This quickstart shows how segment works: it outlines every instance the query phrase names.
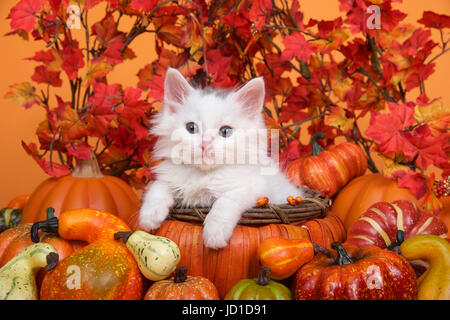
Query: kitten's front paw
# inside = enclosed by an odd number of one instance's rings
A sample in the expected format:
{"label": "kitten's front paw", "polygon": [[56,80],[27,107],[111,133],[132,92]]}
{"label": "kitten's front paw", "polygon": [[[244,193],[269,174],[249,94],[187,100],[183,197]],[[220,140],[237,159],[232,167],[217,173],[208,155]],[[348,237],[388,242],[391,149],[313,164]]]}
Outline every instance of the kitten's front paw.
{"label": "kitten's front paw", "polygon": [[149,205],[143,205],[140,210],[139,221],[139,226],[146,231],[150,231],[158,229],[161,225],[163,221],[167,218],[169,211],[170,207],[166,203],[160,202],[153,202]]}
{"label": "kitten's front paw", "polygon": [[224,221],[215,220],[211,219],[206,219],[205,222],[203,232],[203,241],[205,246],[212,249],[218,249],[226,247],[228,241],[233,234],[234,228],[230,228]]}

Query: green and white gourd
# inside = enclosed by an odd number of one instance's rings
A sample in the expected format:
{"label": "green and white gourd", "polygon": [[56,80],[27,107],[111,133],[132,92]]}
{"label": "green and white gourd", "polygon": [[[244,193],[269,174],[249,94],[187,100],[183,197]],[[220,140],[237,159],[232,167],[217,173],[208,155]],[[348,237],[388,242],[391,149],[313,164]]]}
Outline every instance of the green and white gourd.
{"label": "green and white gourd", "polygon": [[24,249],[8,262],[0,269],[0,300],[38,300],[39,298],[35,277],[36,273],[42,268],[50,269],[55,267],[58,261],[58,255],[56,250],[52,245],[45,243],[36,243]]}
{"label": "green and white gourd", "polygon": [[180,251],[176,243],[169,239],[164,237],[152,235],[143,231],[137,231],[133,232],[119,232],[115,234],[115,239],[123,239],[127,247],[136,259],[139,268],[143,275],[148,279],[154,281],[165,279],[173,273],[180,260]]}

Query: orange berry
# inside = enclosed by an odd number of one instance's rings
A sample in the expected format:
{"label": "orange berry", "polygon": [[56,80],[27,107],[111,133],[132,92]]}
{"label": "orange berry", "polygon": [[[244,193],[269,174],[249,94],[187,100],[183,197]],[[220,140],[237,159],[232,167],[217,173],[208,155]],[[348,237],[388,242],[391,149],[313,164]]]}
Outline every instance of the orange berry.
{"label": "orange berry", "polygon": [[257,202],[257,206],[260,207],[264,206],[268,204],[269,200],[267,197],[261,197],[259,198],[258,198]]}
{"label": "orange berry", "polygon": [[287,202],[292,205],[295,205],[296,203],[296,201],[294,197],[292,196],[288,196],[287,198]]}
{"label": "orange berry", "polygon": [[303,202],[303,198],[299,196],[298,195],[295,199],[296,203],[299,203]]}

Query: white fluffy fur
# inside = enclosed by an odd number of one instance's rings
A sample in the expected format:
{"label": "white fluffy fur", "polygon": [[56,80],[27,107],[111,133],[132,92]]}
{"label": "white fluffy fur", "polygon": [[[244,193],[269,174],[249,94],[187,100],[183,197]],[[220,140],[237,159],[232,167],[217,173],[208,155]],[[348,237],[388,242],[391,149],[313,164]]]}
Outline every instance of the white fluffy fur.
{"label": "white fluffy fur", "polygon": [[[207,150],[237,151],[235,145],[241,131],[251,129],[256,130],[265,128],[262,112],[265,92],[263,78],[253,79],[243,87],[227,94],[218,91],[193,89],[177,70],[169,68],[166,74],[165,85],[164,108],[154,119],[152,133],[158,137],[153,156],[163,160],[154,168],[157,179],[149,187],[144,195],[139,220],[141,227],[149,231],[157,229],[167,217],[170,208],[174,203],[174,199],[180,199],[185,206],[212,206],[204,224],[203,239],[206,246],[215,249],[225,247],[243,211],[255,205],[259,197],[267,196],[272,203],[285,203],[287,195],[302,196],[301,190],[291,183],[281,171],[271,175],[261,174],[261,164],[218,164],[211,161],[211,153],[202,152],[202,146]],[[200,149],[200,153],[188,158],[177,157],[175,150],[184,147],[193,151]],[[219,135],[219,128],[226,125],[233,129],[233,134],[226,139]],[[201,130],[195,134],[189,133],[185,127],[187,122],[196,122]],[[240,149],[248,158],[251,142],[246,140],[245,151]],[[255,145],[257,152],[263,152]],[[180,139],[173,141],[174,136]]]}

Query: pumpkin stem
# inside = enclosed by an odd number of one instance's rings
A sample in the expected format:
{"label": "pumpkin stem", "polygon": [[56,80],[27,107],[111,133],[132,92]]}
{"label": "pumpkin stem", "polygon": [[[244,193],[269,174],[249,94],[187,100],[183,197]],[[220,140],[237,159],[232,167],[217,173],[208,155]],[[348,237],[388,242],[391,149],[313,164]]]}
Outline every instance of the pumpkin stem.
{"label": "pumpkin stem", "polygon": [[341,243],[337,242],[333,242],[330,247],[337,251],[337,253],[336,264],[340,266],[354,263],[354,262],[350,257]]}
{"label": "pumpkin stem", "polygon": [[325,254],[328,258],[331,258],[331,252],[326,248],[318,245],[314,243],[312,243],[314,251],[314,255],[315,255],[319,253]]}
{"label": "pumpkin stem", "polygon": [[77,159],[76,163],[76,167],[72,170],[71,176],[79,178],[100,178],[104,176],[102,173],[97,160],[94,152],[91,152],[91,156],[90,159]]}
{"label": "pumpkin stem", "polygon": [[129,231],[124,231],[122,232],[118,232],[114,234],[114,239],[117,240],[122,239],[124,243],[126,243],[133,232]]}
{"label": "pumpkin stem", "polygon": [[187,267],[185,266],[181,266],[177,268],[175,272],[174,281],[176,283],[181,283],[186,281],[187,279]]}
{"label": "pumpkin stem", "polygon": [[40,229],[41,230],[48,233],[58,234],[58,221],[57,217],[54,216],[54,208],[49,207],[48,209],[47,207],[47,219],[44,221],[40,221],[33,224],[31,230],[31,239],[33,243],[38,243],[40,240],[39,234],[38,234]]}
{"label": "pumpkin stem", "polygon": [[398,230],[396,234],[396,240],[390,244],[386,249],[397,253],[400,254],[400,246],[404,241],[404,231],[402,230]]}
{"label": "pumpkin stem", "polygon": [[51,252],[47,255],[46,259],[47,263],[47,264],[45,267],[46,270],[48,271],[54,269],[57,265],[59,260],[59,256],[57,253]]}
{"label": "pumpkin stem", "polygon": [[317,140],[325,138],[325,134],[322,132],[318,132],[313,135],[311,139],[312,151],[312,155],[314,156],[320,154],[324,149],[318,144]]}
{"label": "pumpkin stem", "polygon": [[268,284],[270,280],[271,280],[269,275],[271,270],[270,269],[269,267],[262,267],[258,275],[257,282],[258,285],[264,286]]}

